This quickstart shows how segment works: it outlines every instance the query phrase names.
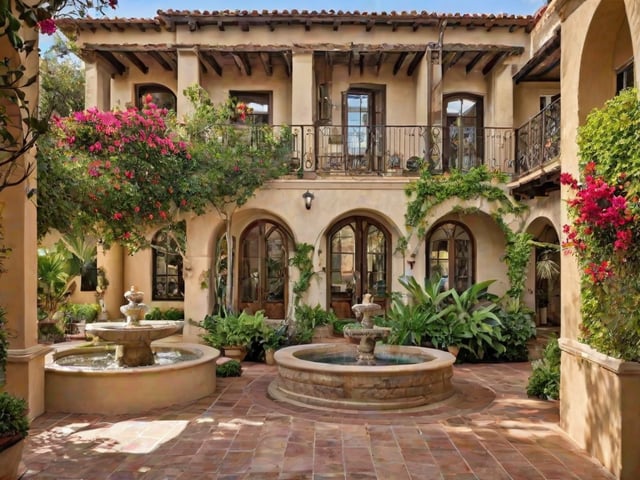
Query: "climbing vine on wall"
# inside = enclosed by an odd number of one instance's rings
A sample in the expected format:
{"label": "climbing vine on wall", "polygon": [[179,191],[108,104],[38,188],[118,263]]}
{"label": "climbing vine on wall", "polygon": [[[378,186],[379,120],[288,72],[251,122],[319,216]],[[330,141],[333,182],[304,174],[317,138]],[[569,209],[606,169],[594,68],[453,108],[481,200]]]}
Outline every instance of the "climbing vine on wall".
{"label": "climbing vine on wall", "polygon": [[[482,198],[499,205],[492,216],[504,233],[506,244],[503,260],[507,266],[507,274],[511,285],[506,294],[518,302],[523,292],[526,279],[526,268],[530,257],[532,236],[525,232],[514,232],[504,220],[506,215],[521,216],[528,208],[514,200],[499,184],[507,182],[507,176],[503,173],[490,171],[483,165],[464,172],[456,170],[440,175],[434,175],[428,171],[423,172],[418,180],[407,187],[406,194],[409,198],[405,219],[410,235],[414,233],[420,238],[424,238],[430,225],[430,217],[435,207],[452,198],[467,200]],[[478,212],[477,208],[455,207],[456,211],[467,214]],[[404,237],[398,241],[398,250],[405,250],[410,238]]]}
{"label": "climbing vine on wall", "polygon": [[301,297],[309,288],[311,279],[314,275],[313,268],[312,256],[314,249],[312,245],[305,243],[297,243],[294,250],[295,252],[294,256],[289,261],[290,265],[296,267],[299,271],[300,275],[298,281],[295,282],[293,286],[293,291],[295,295],[295,302],[296,306],[299,304]]}

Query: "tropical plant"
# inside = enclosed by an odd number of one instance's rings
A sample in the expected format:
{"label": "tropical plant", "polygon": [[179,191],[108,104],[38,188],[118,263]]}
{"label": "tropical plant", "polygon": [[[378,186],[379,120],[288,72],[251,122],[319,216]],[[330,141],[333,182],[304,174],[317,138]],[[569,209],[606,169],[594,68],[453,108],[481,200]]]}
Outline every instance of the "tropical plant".
{"label": "tropical plant", "polygon": [[[52,250],[40,249],[38,256],[38,307],[43,317],[49,322],[54,321],[54,316],[68,300],[75,287],[75,282],[70,280],[68,256],[60,249]],[[57,327],[64,332],[64,321]]]}
{"label": "tropical plant", "polygon": [[289,324],[284,323],[274,328],[268,327],[265,331],[263,339],[261,341],[264,349],[277,350],[288,344],[288,330]]}
{"label": "tropical plant", "polygon": [[184,310],[172,307],[166,309],[162,309],[158,307],[152,307],[145,315],[145,320],[180,320],[184,319]]}
{"label": "tropical plant", "polygon": [[500,308],[494,312],[500,321],[500,333],[501,339],[500,343],[505,347],[503,353],[489,349],[486,351],[488,359],[499,361],[527,361],[529,352],[527,342],[536,335],[536,329],[532,311],[521,305],[515,310]]}
{"label": "tropical plant", "polygon": [[527,387],[527,395],[543,398],[555,399],[559,399],[561,355],[557,337],[551,339],[544,348],[542,358],[532,362],[532,373],[529,379]]}
{"label": "tropical plant", "polygon": [[297,343],[311,343],[316,328],[321,326],[333,324],[337,317],[332,311],[326,311],[318,304],[314,307],[304,304],[300,304],[295,307],[295,322],[293,332],[293,337]]}
{"label": "tropical plant", "polygon": [[295,295],[294,303],[297,307],[302,297],[302,296],[309,288],[311,279],[314,275],[313,266],[311,255],[313,254],[314,248],[312,245],[305,243],[296,243],[294,250],[294,256],[289,259],[289,265],[296,267],[299,271],[299,279],[293,284],[293,292]]}
{"label": "tropical plant", "polygon": [[206,315],[201,325],[206,331],[202,336],[205,343],[219,349],[228,346],[243,346],[248,347],[254,342],[260,342],[268,333],[269,328],[266,324],[263,310],[259,311],[252,315],[244,311],[239,314],[225,311],[220,314]]}

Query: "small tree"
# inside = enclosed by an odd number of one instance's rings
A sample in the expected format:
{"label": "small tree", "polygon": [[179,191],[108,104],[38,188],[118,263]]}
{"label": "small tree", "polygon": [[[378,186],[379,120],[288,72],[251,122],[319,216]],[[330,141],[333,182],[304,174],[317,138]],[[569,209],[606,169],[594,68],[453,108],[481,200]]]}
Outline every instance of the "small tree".
{"label": "small tree", "polygon": [[284,129],[278,137],[271,126],[252,124],[246,117],[250,107],[231,99],[220,105],[214,105],[206,91],[198,86],[193,86],[184,91],[194,108],[193,112],[184,119],[182,133],[191,145],[190,152],[200,167],[199,172],[201,186],[206,197],[225,221],[225,235],[227,258],[226,305],[230,308],[232,295],[231,287],[231,278],[233,262],[233,250],[231,246],[231,230],[233,213],[251,198],[260,187],[270,180],[277,178],[288,171],[284,159],[291,147],[291,137],[289,129]]}

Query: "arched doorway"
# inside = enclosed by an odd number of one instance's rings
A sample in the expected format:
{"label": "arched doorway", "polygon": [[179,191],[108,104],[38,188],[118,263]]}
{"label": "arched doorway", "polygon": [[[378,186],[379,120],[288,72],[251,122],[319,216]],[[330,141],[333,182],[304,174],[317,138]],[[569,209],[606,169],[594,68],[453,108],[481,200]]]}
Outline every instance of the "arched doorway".
{"label": "arched doorway", "polygon": [[364,293],[372,293],[376,302],[386,309],[390,270],[391,247],[390,234],[381,224],[370,218],[361,216],[353,216],[340,221],[330,229],[328,237],[328,286],[329,304],[339,318],[353,318],[352,305],[361,302]]}
{"label": "arched doorway", "polygon": [[556,326],[560,326],[560,295],[561,291],[560,274],[560,254],[559,239],[555,229],[550,224],[546,224],[536,239],[542,244],[535,247],[535,285],[536,307],[537,324],[541,326],[551,325]]}
{"label": "arched doorway", "polygon": [[427,267],[427,274],[430,279],[435,275],[440,275],[443,288],[454,288],[459,291],[464,291],[474,283],[475,271],[475,249],[473,237],[466,226],[458,222],[449,221],[435,225],[428,235],[426,243]]}
{"label": "arched doorway", "polygon": [[248,310],[251,314],[261,310],[265,311],[266,316],[273,319],[284,319],[287,308],[287,279],[288,253],[290,241],[290,236],[282,226],[271,221],[261,220],[250,224],[242,234],[240,240],[238,310]]}

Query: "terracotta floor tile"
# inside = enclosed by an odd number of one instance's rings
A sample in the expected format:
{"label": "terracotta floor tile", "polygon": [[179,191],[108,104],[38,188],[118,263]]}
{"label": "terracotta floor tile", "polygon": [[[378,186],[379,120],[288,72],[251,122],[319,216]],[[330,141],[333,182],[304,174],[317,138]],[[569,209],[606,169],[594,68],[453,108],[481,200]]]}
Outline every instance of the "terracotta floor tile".
{"label": "terracotta floor tile", "polygon": [[542,480],[557,479],[612,480],[612,476],[558,428],[558,403],[526,398],[525,388],[530,371],[529,363],[465,365],[454,366],[454,382],[457,392],[450,400],[420,412],[337,412],[280,404],[266,397],[266,388],[276,375],[276,367],[243,362],[243,377],[219,379],[216,393],[189,405],[172,407],[139,415],[100,416],[96,415],[46,414],[33,421],[23,458],[28,470],[22,480],[188,480],[311,480],[316,479],[469,480]]}

